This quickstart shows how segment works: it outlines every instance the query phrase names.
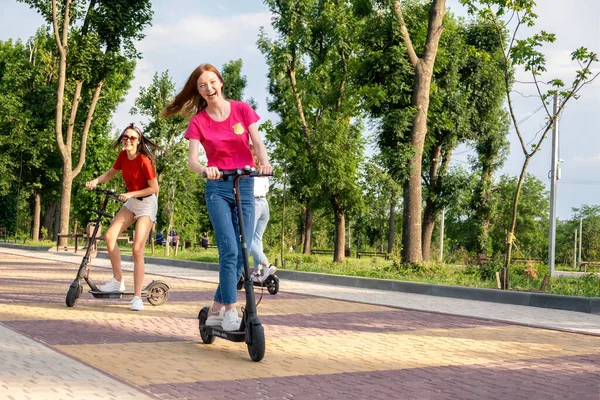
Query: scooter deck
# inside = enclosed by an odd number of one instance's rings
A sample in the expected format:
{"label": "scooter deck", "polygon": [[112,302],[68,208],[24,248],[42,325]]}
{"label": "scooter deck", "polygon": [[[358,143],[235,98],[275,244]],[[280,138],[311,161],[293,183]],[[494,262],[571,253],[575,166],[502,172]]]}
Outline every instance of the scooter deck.
{"label": "scooter deck", "polygon": [[[134,292],[106,292],[90,290],[88,292],[94,296],[92,297],[98,298],[119,299],[125,297],[132,297],[134,296]],[[141,296],[141,298],[145,298],[149,296],[149,293],[146,291],[142,291]]]}
{"label": "scooter deck", "polygon": [[245,331],[225,331],[218,327],[207,326],[205,325],[201,327],[206,333],[206,334],[222,338],[230,341],[237,342],[245,342]]}

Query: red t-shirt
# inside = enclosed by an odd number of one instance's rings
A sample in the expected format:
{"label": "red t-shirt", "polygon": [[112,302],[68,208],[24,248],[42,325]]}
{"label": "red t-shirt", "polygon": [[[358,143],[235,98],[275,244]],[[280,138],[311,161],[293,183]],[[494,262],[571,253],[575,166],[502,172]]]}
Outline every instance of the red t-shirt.
{"label": "red t-shirt", "polygon": [[206,166],[216,167],[222,170],[230,170],[255,165],[249,145],[249,136],[248,127],[260,119],[257,113],[245,102],[229,100],[231,108],[230,116],[222,122],[216,122],[203,110],[192,118],[185,133],[185,138],[199,140],[205,150],[208,162]]}
{"label": "red t-shirt", "polygon": [[155,169],[151,161],[147,156],[140,154],[133,160],[129,159],[125,150],[119,152],[119,156],[113,165],[114,169],[122,171],[122,175],[126,185],[128,192],[142,190],[149,187],[148,180],[154,179],[156,175]]}

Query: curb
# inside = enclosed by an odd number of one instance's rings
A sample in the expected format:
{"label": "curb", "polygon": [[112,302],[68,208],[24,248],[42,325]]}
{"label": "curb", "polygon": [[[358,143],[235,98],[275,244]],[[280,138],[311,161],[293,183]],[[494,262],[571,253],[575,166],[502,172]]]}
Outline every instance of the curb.
{"label": "curb", "polygon": [[[289,280],[350,287],[435,296],[517,305],[573,311],[595,314],[600,314],[600,297],[592,298],[527,292],[507,291],[496,289],[476,288],[391,280],[326,274],[278,269],[277,274],[280,278]],[[146,256],[145,263],[169,266],[214,271],[218,271],[218,264],[192,261],[166,259]],[[1,247],[47,252],[47,248],[32,246],[0,243]],[[121,254],[123,260],[133,262],[133,256]],[[108,254],[104,252],[99,252],[96,257],[108,259]]]}

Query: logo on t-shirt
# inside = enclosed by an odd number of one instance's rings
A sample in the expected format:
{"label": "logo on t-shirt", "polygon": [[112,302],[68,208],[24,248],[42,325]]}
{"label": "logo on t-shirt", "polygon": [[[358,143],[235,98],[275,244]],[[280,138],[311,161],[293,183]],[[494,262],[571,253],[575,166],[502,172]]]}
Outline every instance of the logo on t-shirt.
{"label": "logo on t-shirt", "polygon": [[244,128],[241,123],[236,123],[238,124],[233,125],[233,127],[232,127],[235,134],[240,135],[244,133]]}

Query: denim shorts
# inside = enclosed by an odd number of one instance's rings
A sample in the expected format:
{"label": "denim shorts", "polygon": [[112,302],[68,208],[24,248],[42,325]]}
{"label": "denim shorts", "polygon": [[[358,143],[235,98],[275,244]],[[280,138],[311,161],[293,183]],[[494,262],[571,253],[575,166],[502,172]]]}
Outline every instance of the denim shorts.
{"label": "denim shorts", "polygon": [[149,216],[151,221],[154,222],[156,221],[157,210],[158,206],[156,194],[153,194],[147,197],[141,199],[135,198],[129,198],[124,204],[125,207],[134,213],[134,218],[137,219],[142,216]]}

